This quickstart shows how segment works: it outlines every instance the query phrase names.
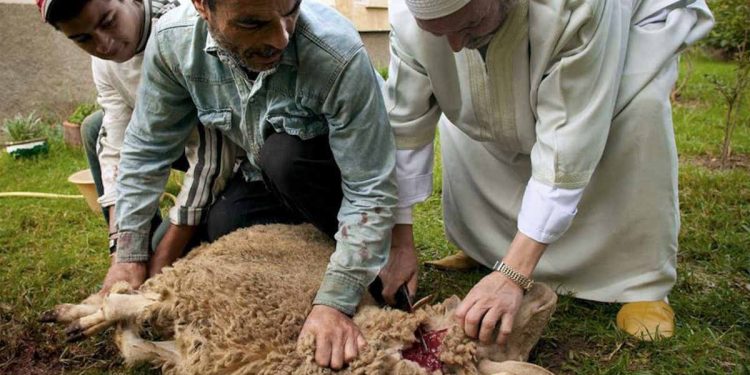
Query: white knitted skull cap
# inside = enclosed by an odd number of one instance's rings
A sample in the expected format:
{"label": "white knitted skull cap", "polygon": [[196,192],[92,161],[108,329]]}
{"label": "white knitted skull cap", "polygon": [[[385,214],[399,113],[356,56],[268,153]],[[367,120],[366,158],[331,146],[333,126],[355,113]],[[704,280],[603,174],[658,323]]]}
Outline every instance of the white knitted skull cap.
{"label": "white knitted skull cap", "polygon": [[430,20],[446,16],[457,11],[469,3],[471,0],[405,0],[408,8],[415,18],[423,20]]}

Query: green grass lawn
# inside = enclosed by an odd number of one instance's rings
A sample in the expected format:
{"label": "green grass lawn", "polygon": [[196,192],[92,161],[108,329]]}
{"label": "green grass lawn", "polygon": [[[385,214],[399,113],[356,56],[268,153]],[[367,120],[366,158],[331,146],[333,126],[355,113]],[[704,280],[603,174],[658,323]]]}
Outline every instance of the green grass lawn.
{"label": "green grass lawn", "polygon": [[[681,248],[679,256],[678,282],[670,298],[677,316],[676,338],[654,343],[642,343],[615,330],[614,317],[620,306],[577,300],[563,295],[550,325],[532,356],[531,361],[559,373],[582,374],[750,374],[750,201],[750,173],[747,169],[711,170],[694,161],[718,155],[722,137],[723,107],[704,75],[708,73],[726,75],[731,72],[731,64],[696,59],[689,82],[674,109],[675,127],[682,163],[680,178],[682,214]],[[0,373],[18,374],[45,373],[128,374],[154,372],[145,366],[135,370],[124,369],[108,334],[79,344],[64,344],[61,329],[35,322],[39,313],[61,302],[78,301],[97,290],[107,268],[106,231],[102,218],[90,211],[82,200],[52,200],[25,198],[0,198]],[[77,189],[65,180],[69,174],[87,166],[82,151],[67,149],[58,139],[52,142],[50,155],[33,160],[16,161],[3,154],[0,158],[0,192],[19,191],[78,194]],[[436,163],[436,194],[416,208],[415,231],[421,261],[442,257],[456,250],[444,239],[440,195],[440,165]],[[455,294],[464,295],[485,272],[448,273],[422,268],[420,295],[433,294],[439,299]],[[741,155],[750,155],[750,110],[743,110],[744,123],[737,131],[733,150]]]}

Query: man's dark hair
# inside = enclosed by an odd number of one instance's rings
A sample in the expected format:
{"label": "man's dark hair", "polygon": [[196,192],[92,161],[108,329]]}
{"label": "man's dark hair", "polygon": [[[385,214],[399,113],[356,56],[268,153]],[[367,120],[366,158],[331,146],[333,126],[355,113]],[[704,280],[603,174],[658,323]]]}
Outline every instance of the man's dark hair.
{"label": "man's dark hair", "polygon": [[77,17],[85,6],[90,0],[67,0],[63,1],[59,0],[55,1],[49,0],[47,1],[52,1],[47,12],[46,21],[50,24],[56,27],[59,22],[64,22],[69,21]]}
{"label": "man's dark hair", "polygon": [[214,11],[215,11],[215,8],[216,0],[206,0],[207,5],[209,10]]}

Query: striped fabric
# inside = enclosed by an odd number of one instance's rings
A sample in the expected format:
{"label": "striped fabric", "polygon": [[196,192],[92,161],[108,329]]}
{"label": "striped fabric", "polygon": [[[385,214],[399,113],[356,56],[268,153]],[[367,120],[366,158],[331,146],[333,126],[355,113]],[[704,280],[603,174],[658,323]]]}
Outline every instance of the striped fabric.
{"label": "striped fabric", "polygon": [[[143,30],[137,51],[139,53],[145,50],[146,45],[151,33],[151,24],[169,11],[179,6],[180,4],[179,0],[146,0],[144,3],[145,21],[143,26]],[[48,0],[53,1],[55,0]]]}
{"label": "striped fabric", "polygon": [[188,225],[195,226],[201,224],[204,215],[233,172],[235,154],[231,142],[225,139],[223,135],[215,129],[209,129],[199,124],[192,133],[185,149],[185,155],[188,160],[190,167],[184,178],[183,187],[178,195],[176,204],[169,212],[170,222],[176,225]]}

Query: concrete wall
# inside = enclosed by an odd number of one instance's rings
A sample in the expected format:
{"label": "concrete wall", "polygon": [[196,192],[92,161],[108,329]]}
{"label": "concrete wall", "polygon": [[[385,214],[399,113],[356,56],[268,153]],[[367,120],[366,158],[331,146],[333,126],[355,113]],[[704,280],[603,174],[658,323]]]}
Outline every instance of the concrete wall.
{"label": "concrete wall", "polygon": [[[27,114],[32,111],[43,114],[66,117],[78,103],[95,101],[95,93],[90,70],[90,58],[63,35],[50,26],[42,22],[34,0],[0,0],[0,122],[18,113]],[[388,67],[388,32],[362,32],[362,38],[375,66],[379,68]]]}
{"label": "concrete wall", "polygon": [[374,66],[379,69],[383,68],[387,68],[390,60],[389,51],[389,32],[385,31],[386,32],[361,32],[360,34],[364,44],[372,61]]}
{"label": "concrete wall", "polygon": [[66,116],[78,103],[94,101],[95,92],[90,69],[90,58],[86,53],[76,47],[62,34],[50,26],[43,23],[33,0],[0,0],[0,121],[17,113],[26,114],[32,111],[61,116]]}

